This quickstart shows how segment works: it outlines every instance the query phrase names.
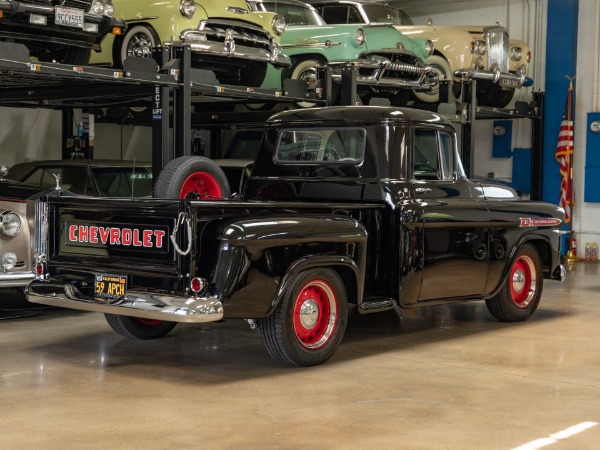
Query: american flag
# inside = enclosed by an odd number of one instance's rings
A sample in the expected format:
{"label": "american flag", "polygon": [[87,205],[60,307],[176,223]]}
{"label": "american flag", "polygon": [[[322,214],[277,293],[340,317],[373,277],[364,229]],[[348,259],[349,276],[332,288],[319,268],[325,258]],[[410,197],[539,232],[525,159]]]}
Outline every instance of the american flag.
{"label": "american flag", "polygon": [[561,180],[560,195],[559,206],[565,210],[566,222],[571,222],[572,190],[572,170],[573,140],[573,122],[571,113],[572,111],[572,88],[569,88],[567,99],[561,122],[555,156],[560,166]]}

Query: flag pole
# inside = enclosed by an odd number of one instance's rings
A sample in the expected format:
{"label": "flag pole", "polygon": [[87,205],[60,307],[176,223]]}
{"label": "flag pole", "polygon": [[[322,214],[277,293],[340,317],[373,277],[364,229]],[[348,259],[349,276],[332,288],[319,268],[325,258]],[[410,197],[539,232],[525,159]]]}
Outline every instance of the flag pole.
{"label": "flag pole", "polygon": [[[575,200],[575,195],[573,181],[573,160],[574,150],[570,143],[574,135],[573,125],[569,125],[569,133],[566,155],[567,172],[568,180],[567,180],[569,195],[567,201],[570,211],[568,223],[568,243],[569,249],[566,258],[568,262],[576,262],[581,260],[576,253],[576,238],[573,223]],[[567,108],[567,123],[572,124],[572,112],[573,82],[577,76],[569,77],[567,74],[566,77],[569,81]]]}

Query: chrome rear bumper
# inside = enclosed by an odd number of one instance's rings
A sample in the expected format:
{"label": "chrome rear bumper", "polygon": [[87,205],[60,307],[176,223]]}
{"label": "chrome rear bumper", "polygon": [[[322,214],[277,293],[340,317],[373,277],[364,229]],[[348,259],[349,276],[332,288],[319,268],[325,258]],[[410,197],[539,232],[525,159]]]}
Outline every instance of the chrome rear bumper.
{"label": "chrome rear bumper", "polygon": [[454,72],[454,77],[461,78],[472,79],[490,81],[494,83],[499,83],[508,87],[519,87],[524,85],[526,81],[525,75],[520,75],[491,70],[467,69],[460,69]]}
{"label": "chrome rear bumper", "polygon": [[223,307],[221,302],[215,298],[173,294],[135,289],[128,290],[125,296],[113,302],[100,302],[83,295],[71,284],[52,283],[47,281],[37,280],[29,284],[24,292],[29,302],[80,310],[130,316],[148,319],[178,322],[195,323],[211,322],[221,320],[223,316]]}

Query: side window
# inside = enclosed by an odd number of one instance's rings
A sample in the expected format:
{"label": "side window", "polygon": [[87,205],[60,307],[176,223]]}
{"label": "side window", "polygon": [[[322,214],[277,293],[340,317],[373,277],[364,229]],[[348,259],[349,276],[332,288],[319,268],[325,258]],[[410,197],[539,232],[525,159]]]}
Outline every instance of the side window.
{"label": "side window", "polygon": [[350,7],[348,13],[348,23],[351,24],[361,24],[364,22],[363,21],[360,16],[357,9],[354,7]]}
{"label": "side window", "polygon": [[340,24],[353,23],[349,21],[349,8],[346,6],[324,6],[321,11],[322,17],[327,24]]}
{"label": "side window", "polygon": [[414,132],[413,149],[414,147],[413,162],[413,175],[415,179],[428,180],[452,180],[454,176],[454,166],[455,162],[454,143],[452,135],[446,132],[433,129],[421,128],[417,128]]}

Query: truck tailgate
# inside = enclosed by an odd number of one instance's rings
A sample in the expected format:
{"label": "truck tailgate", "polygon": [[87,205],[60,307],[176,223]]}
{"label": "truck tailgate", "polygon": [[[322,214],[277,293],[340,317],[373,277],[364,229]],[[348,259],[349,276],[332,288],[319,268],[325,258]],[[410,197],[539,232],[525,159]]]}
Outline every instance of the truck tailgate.
{"label": "truck tailgate", "polygon": [[49,200],[47,215],[52,224],[50,228],[53,234],[49,236],[47,261],[49,265],[71,270],[94,271],[118,271],[122,269],[133,275],[154,275],[162,277],[175,277],[178,273],[178,256],[169,238],[176,224],[182,206],[179,202],[155,200],[117,201],[113,199],[106,201],[98,199],[62,197]]}

